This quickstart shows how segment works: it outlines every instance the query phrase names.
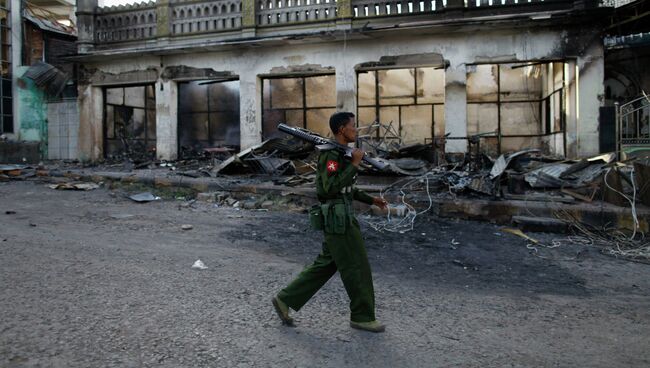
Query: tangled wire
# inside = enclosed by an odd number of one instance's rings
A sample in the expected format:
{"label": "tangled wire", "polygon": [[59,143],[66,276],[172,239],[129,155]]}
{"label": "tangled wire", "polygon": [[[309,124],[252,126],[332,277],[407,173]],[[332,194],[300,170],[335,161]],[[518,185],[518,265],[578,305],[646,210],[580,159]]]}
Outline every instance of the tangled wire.
{"label": "tangled wire", "polygon": [[[404,233],[413,230],[416,218],[420,215],[429,211],[434,203],[430,191],[430,182],[436,175],[436,171],[432,171],[415,178],[405,178],[394,183],[380,192],[382,200],[386,194],[398,188],[400,205],[395,206],[389,205],[387,212],[386,217],[378,220],[372,220],[369,215],[362,217],[362,221],[375,230],[381,232],[385,231],[390,232]],[[426,209],[418,212],[413,205],[407,201],[407,195],[412,191],[419,190],[423,183],[428,197],[429,204]],[[391,215],[395,212],[396,216]]]}
{"label": "tangled wire", "polygon": [[603,253],[618,257],[646,262],[650,260],[650,241],[647,240],[644,233],[640,231],[636,231],[630,236],[619,229],[609,226],[604,226],[600,228],[585,224],[580,221],[573,215],[566,211],[560,211],[556,213],[556,217],[568,223],[576,234],[576,236],[571,237],[571,243],[591,246],[595,246],[602,249]]}

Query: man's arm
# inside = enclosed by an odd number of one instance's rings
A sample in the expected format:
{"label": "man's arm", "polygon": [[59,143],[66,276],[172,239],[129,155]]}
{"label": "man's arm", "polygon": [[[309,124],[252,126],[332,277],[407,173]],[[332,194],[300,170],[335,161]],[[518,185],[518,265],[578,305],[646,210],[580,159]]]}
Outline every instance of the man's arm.
{"label": "man's arm", "polygon": [[367,204],[371,205],[375,202],[373,202],[373,197],[366,193],[366,192],[355,187],[353,190],[353,199],[360,201]]}
{"label": "man's arm", "polygon": [[325,193],[328,196],[333,196],[340,192],[344,188],[353,184],[357,169],[354,165],[347,165],[343,170],[337,159],[338,154],[334,152],[324,152],[319,156],[318,170]]}

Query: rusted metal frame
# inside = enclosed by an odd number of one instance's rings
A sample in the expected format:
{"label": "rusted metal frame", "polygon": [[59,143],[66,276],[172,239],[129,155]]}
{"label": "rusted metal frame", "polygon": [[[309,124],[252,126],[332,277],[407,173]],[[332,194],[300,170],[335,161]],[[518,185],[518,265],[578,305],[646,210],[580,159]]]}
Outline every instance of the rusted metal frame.
{"label": "rusted metal frame", "polygon": [[542,60],[538,59],[528,60],[504,61],[497,62],[491,61],[475,62],[466,64],[467,66],[476,65],[494,65],[515,64],[519,64],[523,63],[526,65],[515,65],[514,69],[515,68],[519,68],[532,65],[537,65],[537,63],[541,64],[545,64],[557,62],[565,62],[567,59],[558,59],[552,58],[554,59],[544,59]]}
{"label": "rusted metal frame", "polygon": [[567,111],[566,113],[567,108],[565,99],[566,87],[567,86],[566,82],[567,78],[566,67],[563,66],[567,63],[563,63],[562,82],[562,88],[560,94],[561,104],[562,108],[561,121],[561,126],[563,145],[563,152],[564,156],[567,156],[567,146],[566,125],[566,119]]}
{"label": "rusted metal frame", "polygon": [[[107,102],[106,92],[107,88],[105,86],[102,90],[103,106],[102,110],[103,119],[102,117],[103,123],[103,127],[102,129],[104,133],[103,136],[103,155],[105,159],[107,155],[108,134],[107,133],[107,119],[106,112]],[[113,124],[113,136],[115,136],[115,124]]]}
{"label": "rusted metal frame", "polygon": [[306,130],[307,124],[307,114],[306,93],[306,81],[305,76],[301,77],[302,87],[302,100],[303,120],[303,128],[305,128]]}
{"label": "rusted metal frame", "polygon": [[148,86],[144,86],[143,88],[144,108],[144,138],[145,152],[146,152],[148,144],[148,112],[148,105],[147,90]]}
{"label": "rusted metal frame", "polygon": [[550,136],[558,134],[562,134],[564,132],[558,131],[560,132],[556,132],[547,134],[543,133],[537,134],[522,134],[504,135],[501,137],[506,138],[538,138]]}
{"label": "rusted metal frame", "polygon": [[285,74],[261,74],[257,75],[263,80],[278,79],[286,79],[306,77],[306,78],[311,77],[317,77],[324,76],[335,75],[335,72],[327,71],[317,71],[311,72],[289,72]]}
{"label": "rusted metal frame", "polygon": [[[374,70],[376,71],[373,71],[375,78],[375,110],[376,114],[375,115],[378,122],[381,122],[380,110],[379,95],[379,83],[378,70]],[[380,133],[378,128],[377,135],[378,140],[380,137]]]}
{"label": "rusted metal frame", "polygon": [[[380,104],[374,105],[357,105],[357,114],[359,108],[375,108],[378,110],[385,107],[397,107],[399,108],[405,106],[425,106],[429,105],[432,109],[432,130],[435,123],[434,119],[434,112],[435,106],[444,106],[444,102],[436,102],[434,103],[410,104],[394,104],[378,105]],[[400,112],[400,122],[401,120],[401,110]],[[432,138],[433,136],[433,130],[432,132]],[[484,103],[489,103],[487,102],[481,102]],[[376,114],[379,115],[378,111]],[[382,138],[378,136],[377,138]],[[358,96],[357,99],[358,102]],[[490,102],[493,103],[495,102]]]}
{"label": "rusted metal frame", "polygon": [[[356,118],[357,116],[356,123],[356,127],[359,127],[359,118],[358,120],[359,114],[359,94],[358,90],[359,82],[359,73],[357,73],[355,74],[356,78],[356,91],[355,96],[356,104],[355,102],[356,110]],[[355,141],[355,146],[359,147],[358,146],[358,139],[356,143]]]}
{"label": "rusted metal frame", "polygon": [[435,127],[436,123],[435,118],[435,105],[432,104],[431,107],[431,116],[432,120],[431,127],[431,133],[432,141],[435,137]]}
{"label": "rusted metal frame", "polygon": [[210,91],[209,87],[207,88],[206,88],[207,108],[208,112],[207,113],[208,117],[207,136],[207,140],[210,145],[212,145],[211,138],[212,137],[211,132],[211,122],[210,117],[211,113],[210,112]]}
{"label": "rusted metal frame", "polygon": [[[181,125],[180,120],[181,114],[177,112],[176,124],[176,133],[177,155],[180,159],[181,142],[180,139],[181,135],[180,133],[181,129]],[[180,102],[180,95],[181,95],[180,91],[181,87],[179,86],[183,83],[179,83],[178,88],[178,90],[176,94],[176,101],[177,111],[180,106],[181,106]]]}
{"label": "rusted metal frame", "polygon": [[497,150],[498,154],[501,154],[502,139],[501,128],[501,94],[500,96],[501,90],[501,81],[500,74],[501,64],[497,64]]}

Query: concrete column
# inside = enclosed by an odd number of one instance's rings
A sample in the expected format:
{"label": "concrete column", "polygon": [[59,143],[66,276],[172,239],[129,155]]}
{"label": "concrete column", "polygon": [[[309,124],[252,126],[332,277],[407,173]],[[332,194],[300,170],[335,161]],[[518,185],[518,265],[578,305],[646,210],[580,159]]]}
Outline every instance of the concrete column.
{"label": "concrete column", "polygon": [[261,81],[254,72],[245,73],[240,73],[240,141],[241,149],[243,150],[261,142],[262,136],[262,120]]}
{"label": "concrete column", "polygon": [[175,160],[178,156],[178,84],[170,80],[166,81],[158,80],[155,85],[156,111],[156,150],[157,158],[163,160]]}
{"label": "concrete column", "polygon": [[344,20],[351,19],[353,16],[352,1],[350,0],[337,0],[337,18],[340,19]]}
{"label": "concrete column", "polygon": [[95,12],[98,5],[97,0],[77,0],[76,4],[77,8],[76,14],[77,20],[77,24],[78,39],[77,41],[78,53],[82,54],[87,53],[93,49],[95,37],[94,36],[94,32]]}
{"label": "concrete column", "polygon": [[78,156],[81,161],[95,161],[103,157],[103,95],[101,87],[95,87],[87,85],[78,85],[79,123],[78,146]]}
{"label": "concrete column", "polygon": [[157,26],[156,33],[158,38],[163,38],[171,36],[171,26],[170,22],[171,18],[171,8],[169,5],[169,0],[156,0],[156,4]]}
{"label": "concrete column", "polygon": [[[452,65],[446,69],[445,76],[445,134],[450,133],[450,137],[463,137],[467,136],[467,121],[466,68],[466,64],[457,64],[452,62]],[[446,143],[446,152],[452,153],[467,152],[467,140],[448,140]]]}
{"label": "concrete column", "polygon": [[598,154],[599,148],[599,109],[604,98],[604,50],[602,44],[595,42],[586,50],[585,54],[577,59],[578,69],[576,80],[578,91],[577,101],[578,105],[577,110],[577,125],[576,129],[578,152],[578,156],[590,156]]}
{"label": "concrete column", "polygon": [[243,36],[247,37],[251,37],[255,36],[256,20],[257,0],[242,0],[242,32]]}
{"label": "concrete column", "polygon": [[[337,111],[344,111],[351,112],[356,114],[357,107],[356,94],[356,72],[353,67],[340,64],[336,66],[336,83]],[[344,56],[340,60],[344,60]]]}

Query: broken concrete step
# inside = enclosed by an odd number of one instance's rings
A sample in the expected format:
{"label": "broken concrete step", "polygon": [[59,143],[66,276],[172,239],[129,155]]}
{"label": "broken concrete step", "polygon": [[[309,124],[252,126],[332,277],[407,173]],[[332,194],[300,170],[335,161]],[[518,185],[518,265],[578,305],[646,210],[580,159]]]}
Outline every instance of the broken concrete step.
{"label": "broken concrete step", "polygon": [[210,203],[215,202],[216,197],[216,193],[214,192],[201,192],[203,193],[198,193],[196,196],[196,200],[200,202],[206,202]]}
{"label": "broken concrete step", "polygon": [[512,219],[513,224],[517,225],[522,231],[535,232],[562,233],[568,232],[569,228],[569,224],[566,222],[555,218],[523,216],[513,216]]}

